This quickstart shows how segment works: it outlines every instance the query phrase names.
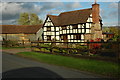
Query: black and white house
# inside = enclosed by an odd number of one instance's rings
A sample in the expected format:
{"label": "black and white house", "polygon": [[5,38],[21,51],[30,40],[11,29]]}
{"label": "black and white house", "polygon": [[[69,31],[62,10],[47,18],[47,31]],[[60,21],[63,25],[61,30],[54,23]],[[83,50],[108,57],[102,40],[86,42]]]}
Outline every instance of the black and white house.
{"label": "black and white house", "polygon": [[58,16],[52,15],[47,15],[47,17],[43,25],[43,39],[44,41],[48,41],[55,40],[65,42],[63,41],[74,42],[87,42],[85,41],[98,38],[102,38],[102,20],[99,14],[99,4],[96,3],[92,5],[92,8],[85,9],[72,11],[60,13]]}

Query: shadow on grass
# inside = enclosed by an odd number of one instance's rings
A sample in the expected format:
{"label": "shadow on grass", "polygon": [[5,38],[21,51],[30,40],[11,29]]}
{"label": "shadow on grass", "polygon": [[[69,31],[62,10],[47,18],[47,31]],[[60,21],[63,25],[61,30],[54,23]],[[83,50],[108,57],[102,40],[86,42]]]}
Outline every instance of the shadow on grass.
{"label": "shadow on grass", "polygon": [[42,78],[40,79],[45,78],[47,78],[45,79],[49,78],[49,80],[64,80],[62,77],[55,73],[49,70],[39,67],[30,67],[26,68],[22,68],[14,70],[12,70],[5,72],[2,73],[2,79],[9,78]]}

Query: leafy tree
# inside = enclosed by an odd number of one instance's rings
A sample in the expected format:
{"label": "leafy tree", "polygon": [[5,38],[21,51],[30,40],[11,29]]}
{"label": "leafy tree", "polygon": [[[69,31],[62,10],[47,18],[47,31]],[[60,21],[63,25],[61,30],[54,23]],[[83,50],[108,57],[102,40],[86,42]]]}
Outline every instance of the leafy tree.
{"label": "leafy tree", "polygon": [[115,35],[119,35],[120,29],[119,27],[106,27],[105,29],[104,27],[102,31],[105,32],[114,33]]}
{"label": "leafy tree", "polygon": [[23,25],[29,25],[30,24],[29,19],[29,14],[27,13],[21,13],[19,19],[18,20],[18,24]]}
{"label": "leafy tree", "polygon": [[115,41],[120,40],[120,35],[119,31],[120,33],[120,28],[116,26],[117,27],[109,27],[103,28],[103,32],[107,32],[114,33],[114,37],[112,39]]}
{"label": "leafy tree", "polygon": [[35,25],[42,24],[43,21],[40,19],[39,18],[35,13],[29,13],[31,14],[27,13],[21,13],[19,19],[18,20],[18,24],[23,25]]}

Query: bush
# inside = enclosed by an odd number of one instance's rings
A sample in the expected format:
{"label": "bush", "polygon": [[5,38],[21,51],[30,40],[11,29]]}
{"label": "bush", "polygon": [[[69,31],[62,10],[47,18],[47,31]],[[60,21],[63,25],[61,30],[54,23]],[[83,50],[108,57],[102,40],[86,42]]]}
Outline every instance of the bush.
{"label": "bush", "polygon": [[103,50],[99,51],[99,55],[102,56],[115,57],[117,56],[117,54],[114,50],[106,49],[107,50]]}
{"label": "bush", "polygon": [[14,41],[7,40],[3,41],[3,46],[10,47],[18,47],[19,45],[18,41]]}

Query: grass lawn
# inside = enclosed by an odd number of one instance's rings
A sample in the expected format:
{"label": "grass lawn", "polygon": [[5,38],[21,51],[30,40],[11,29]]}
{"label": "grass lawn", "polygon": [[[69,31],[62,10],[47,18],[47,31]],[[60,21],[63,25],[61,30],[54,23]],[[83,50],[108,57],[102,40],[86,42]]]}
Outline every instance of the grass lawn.
{"label": "grass lawn", "polygon": [[26,48],[24,47],[0,47],[0,49],[9,49],[20,48]]}
{"label": "grass lawn", "polygon": [[63,56],[57,55],[46,54],[42,53],[30,52],[21,52],[16,55],[22,56],[24,57],[33,59],[38,61],[47,63],[56,65],[63,66],[70,68],[73,68],[78,70],[87,71],[98,74],[104,75],[107,76],[116,77],[120,76],[118,74],[119,70],[118,72],[119,68],[118,70],[119,67],[117,63],[107,62],[103,61],[91,60],[85,59],[81,59],[70,57]]}

